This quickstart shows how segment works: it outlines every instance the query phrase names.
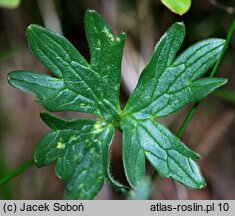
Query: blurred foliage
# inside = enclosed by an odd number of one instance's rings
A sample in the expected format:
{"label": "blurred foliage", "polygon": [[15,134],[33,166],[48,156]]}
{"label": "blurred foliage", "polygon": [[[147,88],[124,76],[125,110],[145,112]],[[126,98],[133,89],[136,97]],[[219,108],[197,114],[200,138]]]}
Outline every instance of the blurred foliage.
{"label": "blurred foliage", "polygon": [[161,0],[162,3],[173,12],[177,14],[182,15],[186,13],[189,9],[191,5],[191,0],[176,0],[178,1],[172,0]]}
{"label": "blurred foliage", "polygon": [[21,2],[21,0],[0,0],[0,7],[8,8],[9,9],[13,9],[19,6]]}

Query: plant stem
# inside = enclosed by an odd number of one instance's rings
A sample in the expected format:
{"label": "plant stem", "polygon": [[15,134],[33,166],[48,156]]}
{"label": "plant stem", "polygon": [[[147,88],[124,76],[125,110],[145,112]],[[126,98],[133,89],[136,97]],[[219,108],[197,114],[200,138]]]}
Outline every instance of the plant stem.
{"label": "plant stem", "polygon": [[[5,176],[5,175],[7,172],[7,167],[6,158],[5,160],[3,149],[1,143],[0,144],[0,176]],[[9,185],[7,185],[3,188],[1,189],[0,194],[0,199],[5,199],[3,200],[7,199],[8,200],[13,198],[12,194],[12,190],[11,185],[7,184]]]}
{"label": "plant stem", "polygon": [[34,165],[34,160],[32,159],[30,160],[29,160],[22,164],[14,170],[4,177],[5,178],[0,179],[0,187],[1,187],[15,177],[23,172],[30,167]]}
{"label": "plant stem", "polygon": [[[214,77],[216,74],[224,56],[226,51],[227,50],[230,43],[232,39],[232,37],[235,31],[235,17],[234,19],[228,33],[227,37],[225,41],[225,43],[222,49],[218,59],[209,77]],[[194,104],[190,111],[186,117],[183,123],[176,134],[177,137],[181,137],[196,111],[200,103],[200,101],[195,103]],[[157,175],[155,170],[151,177],[152,183],[156,180]],[[230,97],[229,99],[231,99],[231,94]],[[229,97],[225,98],[228,99],[228,98]]]}
{"label": "plant stem", "polygon": [[185,130],[192,118],[198,107],[200,102],[196,102],[191,109],[184,121],[180,128],[176,134],[176,135],[178,138],[182,136]]}
{"label": "plant stem", "polygon": [[214,67],[212,73],[211,71],[210,77],[214,77],[216,74],[221,63],[226,51],[227,50],[230,43],[232,39],[233,35],[235,31],[235,17],[234,19],[228,33],[225,43],[217,61]]}
{"label": "plant stem", "polygon": [[[214,77],[216,74],[224,56],[226,51],[227,50],[230,43],[235,30],[235,19],[234,19],[229,31],[229,32],[225,41],[225,43],[217,61],[210,75],[210,77]],[[197,109],[199,105],[200,101],[195,103],[185,119],[178,132],[177,133],[177,137],[181,137],[189,123]]]}

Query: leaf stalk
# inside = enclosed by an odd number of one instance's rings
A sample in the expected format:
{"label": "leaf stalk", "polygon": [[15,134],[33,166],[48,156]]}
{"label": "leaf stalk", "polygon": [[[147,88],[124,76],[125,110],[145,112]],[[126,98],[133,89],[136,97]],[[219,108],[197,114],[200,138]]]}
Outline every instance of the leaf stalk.
{"label": "leaf stalk", "polygon": [[1,187],[11,180],[15,177],[17,176],[35,164],[34,160],[32,159],[29,160],[22,164],[14,170],[7,175],[1,179],[0,180],[0,187]]}

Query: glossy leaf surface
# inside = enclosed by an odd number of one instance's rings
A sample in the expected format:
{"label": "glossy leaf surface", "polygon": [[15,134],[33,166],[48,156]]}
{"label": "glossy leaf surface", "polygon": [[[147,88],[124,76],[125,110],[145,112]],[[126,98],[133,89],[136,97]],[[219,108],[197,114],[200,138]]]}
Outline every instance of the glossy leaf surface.
{"label": "glossy leaf surface", "polygon": [[65,120],[45,112],[41,112],[41,118],[52,130],[41,140],[36,149],[35,156],[35,162],[38,167],[43,167],[56,161],[56,175],[67,181],[66,194],[65,199],[93,199],[101,189],[105,179],[117,189],[125,193],[130,189],[121,184],[113,178],[110,172],[110,153],[111,145],[115,132],[115,127],[123,130],[123,161],[125,173],[131,188],[137,188],[145,177],[145,160],[147,159],[158,172],[162,176],[173,179],[190,188],[197,189],[201,188],[206,184],[198,166],[194,160],[199,159],[199,155],[188,148],[174,135],[165,127],[156,121],[156,118],[171,114],[190,103],[201,100],[211,92],[225,83],[226,79],[218,78],[208,78],[198,79],[203,75],[214,65],[220,53],[224,43],[223,39],[209,39],[196,43],[177,56],[178,51],[182,45],[185,35],[185,26],[181,23],[176,23],[163,35],[157,45],[149,62],[142,72],[137,86],[123,110],[120,107],[119,97],[121,73],[121,63],[123,48],[126,34],[122,33],[115,39],[112,31],[99,14],[94,11],[87,11],[85,17],[85,26],[88,43],[90,48],[91,62],[87,62],[68,40],[57,34],[37,25],[31,25],[27,31],[27,35],[30,47],[34,55],[52,72],[54,76],[24,70],[11,72],[8,78],[11,85],[17,88],[35,95],[39,104],[49,111],[75,111],[89,113],[95,115],[98,120],[90,119]]}
{"label": "glossy leaf surface", "polygon": [[104,168],[102,158],[108,156],[103,153],[102,145],[109,145],[111,142],[114,134],[114,130],[113,126],[108,126],[100,122],[96,122],[91,120],[83,120],[65,121],[56,117],[43,113],[41,116],[46,123],[54,129],[54,131],[48,133],[37,146],[35,154],[35,162],[38,167],[43,167],[55,161],[56,161],[56,175],[62,179],[68,180],[66,196],[67,199],[90,199],[95,197],[102,187],[106,171]]}
{"label": "glossy leaf surface", "polygon": [[153,119],[164,116],[176,111],[189,103],[199,101],[215,89],[224,84],[226,80],[222,78],[209,78],[197,79],[207,72],[217,60],[225,41],[221,39],[210,39],[199,42],[191,46],[176,58],[177,51],[179,50],[183,42],[185,34],[185,29],[183,23],[176,23],[161,37],[148,64],[144,69],[140,77],[136,88],[130,97],[124,109],[124,118],[121,125],[123,130],[123,160],[127,178],[132,187],[136,187],[145,175],[145,156],[155,168],[162,176],[171,178],[181,183],[190,188],[197,189],[201,188],[206,184],[197,165],[192,159],[199,159],[198,155],[189,149],[181,142],[167,129]]}

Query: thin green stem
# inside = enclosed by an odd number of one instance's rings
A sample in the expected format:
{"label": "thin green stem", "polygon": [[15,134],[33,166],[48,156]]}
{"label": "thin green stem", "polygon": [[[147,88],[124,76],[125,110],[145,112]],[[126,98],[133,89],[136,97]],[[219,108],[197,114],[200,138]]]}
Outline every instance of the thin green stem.
{"label": "thin green stem", "polygon": [[177,137],[181,137],[183,134],[185,130],[192,118],[198,107],[200,102],[198,102],[194,103],[194,104],[190,111],[186,117],[183,123],[180,128],[176,134]]}
{"label": "thin green stem", "polygon": [[[1,143],[0,144],[0,176],[5,176],[7,172],[7,165],[5,157]],[[13,198],[12,194],[12,189],[10,184],[7,185],[0,190],[0,199],[11,199]]]}
{"label": "thin green stem", "polygon": [[[235,19],[234,19],[229,31],[229,32],[225,41],[225,43],[217,61],[210,75],[210,77],[214,77],[216,74],[218,70],[226,51],[227,50],[230,43],[232,39],[232,37],[235,31]],[[191,120],[197,109],[199,105],[200,101],[195,103],[185,119],[178,132],[177,131],[177,136],[180,137],[184,132],[186,128]]]}
{"label": "thin green stem", "polygon": [[226,51],[227,51],[228,48],[230,43],[231,43],[232,38],[235,31],[235,17],[234,19],[228,33],[227,38],[226,37],[225,43],[222,50],[216,63],[214,67],[212,73],[211,71],[210,77],[214,77],[216,74],[224,56]]}
{"label": "thin green stem", "polygon": [[32,159],[30,160],[29,160],[22,164],[14,170],[4,177],[5,178],[0,179],[0,187],[1,187],[15,177],[23,172],[29,168],[34,165],[34,160]]}
{"label": "thin green stem", "polygon": [[[232,39],[233,35],[235,31],[235,17],[234,19],[228,33],[227,37],[225,41],[225,43],[222,49],[218,59],[210,75],[210,77],[214,77],[216,74],[221,64],[222,60],[229,45]],[[195,103],[194,104],[190,111],[186,117],[183,123],[179,129],[176,135],[177,137],[181,137],[183,134],[185,130],[190,122],[198,107],[200,103],[200,101]],[[157,175],[155,170],[151,177],[152,183],[156,180],[156,177]]]}

